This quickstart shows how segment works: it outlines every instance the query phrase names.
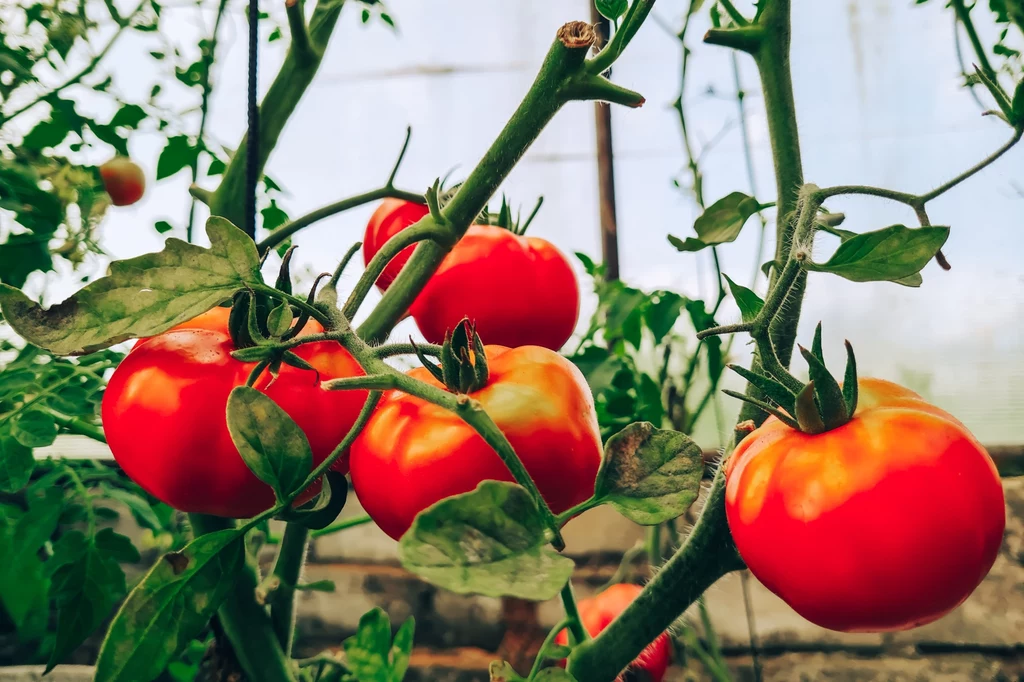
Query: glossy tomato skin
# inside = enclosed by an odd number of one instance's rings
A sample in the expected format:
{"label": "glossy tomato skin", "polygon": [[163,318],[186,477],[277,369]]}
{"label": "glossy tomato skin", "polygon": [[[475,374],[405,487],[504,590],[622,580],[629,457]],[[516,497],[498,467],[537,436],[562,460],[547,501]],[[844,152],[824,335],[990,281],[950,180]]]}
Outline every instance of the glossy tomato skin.
{"label": "glossy tomato skin", "polygon": [[578,319],[580,304],[579,286],[569,261],[554,245],[540,238],[516,235],[500,226],[474,225],[447,256],[411,306],[410,313],[425,338],[432,343],[441,343],[447,331],[454,328],[463,317],[468,317],[485,343],[509,346],[537,345],[557,351],[570,338]]}
{"label": "glossy tomato skin", "polygon": [[[274,504],[273,491],[250,472],[231,441],[224,414],[231,389],[244,384],[255,363],[238,362],[229,355],[234,348],[227,333],[208,329],[182,329],[155,336],[136,346],[114,372],[103,397],[102,416],[107,440],[116,460],[129,477],[160,500],[179,510],[239,518],[252,517]],[[265,372],[254,386],[272,398],[306,432],[316,463],[323,461],[346,434],[357,417],[367,393],[360,391],[324,391],[319,385],[321,380],[362,374],[362,370],[346,351],[334,341],[301,345],[295,352],[318,369],[319,373],[283,365],[275,381]],[[299,503],[311,498],[319,485],[300,496]],[[344,457],[335,468],[347,471]]]}
{"label": "glossy tomato skin", "polygon": [[[620,583],[611,586],[593,598],[581,600],[578,607],[583,626],[592,637],[596,637],[601,632],[632,603],[642,590],[639,585]],[[670,663],[672,647],[668,633],[662,633],[640,653],[628,669],[645,671],[651,682],[662,682]],[[556,643],[564,646],[568,644],[568,632],[563,630],[556,638]]]}
{"label": "glossy tomato skin", "polygon": [[998,473],[988,453],[959,421],[905,388],[876,378],[859,381],[859,404],[853,420],[841,427],[818,435],[804,435],[771,418],[742,441],[726,464],[726,506],[729,525],[741,556],[756,577],[806,619],[829,629],[848,632],[879,632],[909,629],[936,620],[964,602],[989,571],[1001,546],[1005,521],[1004,496]]}
{"label": "glossy tomato skin", "polygon": [[[482,480],[513,481],[504,463],[481,437],[452,412],[399,391],[387,392],[350,450],[352,485],[366,511],[391,538],[398,539],[409,529],[417,513],[448,496],[473,491]],[[487,387],[471,394],[506,435],[554,513],[560,513],[591,497],[602,453],[592,395],[579,370],[566,359],[545,348],[526,346],[513,349],[493,345],[484,347],[490,375]],[[435,385],[440,385],[423,367],[408,372],[413,377]]]}
{"label": "glossy tomato skin", "polygon": [[[363,246],[364,264],[368,264],[372,258],[388,240],[402,230],[417,222],[429,213],[428,206],[394,198],[388,198],[382,201],[369,220],[364,235]],[[378,288],[382,291],[386,290],[398,275],[401,269],[411,256],[415,248],[415,244],[402,250],[385,268],[376,281]]]}

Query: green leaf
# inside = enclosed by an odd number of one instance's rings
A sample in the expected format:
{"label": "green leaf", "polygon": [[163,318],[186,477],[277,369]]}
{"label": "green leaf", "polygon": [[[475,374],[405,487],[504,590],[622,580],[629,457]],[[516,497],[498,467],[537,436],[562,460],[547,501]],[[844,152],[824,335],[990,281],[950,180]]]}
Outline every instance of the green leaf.
{"label": "green leaf", "polygon": [[51,596],[56,600],[58,615],[56,638],[46,669],[48,673],[100,626],[117,603],[126,593],[125,575],[117,561],[138,562],[139,554],[128,538],[106,527],[90,538],[75,529],[64,534],[54,546],[54,553],[48,564],[53,571]]}
{"label": "green leaf", "polygon": [[55,110],[49,119],[45,119],[36,125],[23,139],[22,145],[25,149],[34,150],[41,150],[59,145],[71,131],[72,126],[69,121]]}
{"label": "green leaf", "polygon": [[131,592],[114,618],[100,651],[94,678],[96,682],[132,682],[155,679],[164,669],[169,661],[203,630],[220,604],[233,588],[245,563],[244,534],[233,528],[201,536],[187,545],[179,552],[164,555]]}
{"label": "green leaf", "polygon": [[413,642],[415,620],[410,616],[399,629],[392,642],[390,622],[386,613],[377,606],[363,615],[360,619],[356,634],[343,642],[347,666],[359,682],[401,682],[408,668]]}
{"label": "green leaf", "polygon": [[109,123],[110,126],[119,127],[123,126],[128,128],[135,129],[147,117],[145,111],[138,105],[129,103],[121,106]]}
{"label": "green leaf", "polygon": [[523,682],[524,678],[520,676],[510,664],[504,661],[492,661],[489,666],[489,676],[490,682]]}
{"label": "green leaf", "polygon": [[164,251],[110,264],[110,275],[91,283],[67,300],[45,310],[12,286],[0,285],[0,306],[7,322],[26,340],[57,355],[83,354],[105,348],[128,339],[154,335],[200,314],[231,298],[235,292],[247,286],[260,285],[259,260],[254,242],[225,219],[214,217],[206,223],[211,246],[207,249],[173,238],[166,240]]}
{"label": "green leaf", "polygon": [[[1013,116],[1012,121],[1017,126],[1024,124],[1024,78],[1017,85],[1012,99],[1011,110]],[[1021,12],[1024,13],[1024,7]]]}
{"label": "green leaf", "polygon": [[232,390],[227,403],[227,424],[232,440],[249,469],[262,481],[273,488],[279,501],[297,490],[313,468],[313,457],[306,435],[283,409],[270,398],[256,389],[246,386],[238,386]]}
{"label": "green leaf", "polygon": [[294,588],[300,591],[308,591],[332,593],[336,591],[336,586],[333,580],[320,580],[309,583],[299,584]]}
{"label": "green leaf", "polygon": [[734,241],[738,236],[745,222],[761,208],[757,200],[741,192],[733,192],[712,204],[695,221],[694,228],[701,241],[708,245],[720,244]]}
{"label": "green leaf", "polygon": [[23,489],[28,483],[35,466],[35,462],[31,448],[25,446],[13,438],[5,437],[0,437],[0,491],[7,492],[13,492]]}
{"label": "green leaf", "polygon": [[684,240],[670,234],[667,237],[669,242],[678,250],[682,252],[697,252],[709,246],[709,244],[707,244],[698,239],[689,237]]}
{"label": "green leaf", "polygon": [[28,448],[45,447],[53,443],[57,434],[57,428],[53,417],[45,412],[37,410],[31,410],[22,413],[15,418],[11,425],[11,434],[18,442]]}
{"label": "green leaf", "polygon": [[192,146],[187,136],[181,135],[168,138],[166,143],[158,158],[156,174],[156,179],[160,180],[171,176],[189,166],[198,158],[199,148]]}
{"label": "green leaf", "polygon": [[596,7],[599,13],[610,20],[616,20],[624,15],[628,7],[628,0],[596,0]]}
{"label": "green leaf", "polygon": [[591,278],[599,278],[603,277],[604,271],[603,265],[597,264],[586,254],[579,252],[575,252],[575,255],[583,265],[586,272]]}
{"label": "green leaf", "polygon": [[660,343],[670,332],[675,324],[685,304],[687,299],[673,292],[661,291],[657,293],[657,299],[648,306],[644,312],[644,318],[647,326],[652,333],[656,344]]}
{"label": "green leaf", "polygon": [[289,221],[289,216],[285,211],[278,207],[276,200],[271,199],[270,205],[260,211],[262,218],[262,227],[271,232]]}
{"label": "green leaf", "polygon": [[474,593],[492,597],[507,596],[536,600],[545,600],[555,596],[572,574],[574,565],[571,559],[560,555],[548,547],[548,532],[533,501],[523,488],[507,482],[484,481],[474,491],[444,499],[420,513],[415,519],[412,527],[399,541],[399,555],[404,568],[437,585],[460,594]]}
{"label": "green leaf", "polygon": [[7,615],[13,622],[22,640],[26,641],[40,637],[45,631],[49,617],[48,593],[50,582],[43,563],[39,557],[39,552],[56,530],[63,506],[64,494],[59,487],[48,486],[44,488],[34,486],[29,489],[27,497],[28,508],[26,512],[13,512],[11,507],[1,507],[5,512],[0,514],[0,567],[0,600]]}
{"label": "green leaf", "polygon": [[53,261],[48,245],[50,240],[41,234],[9,234],[6,242],[0,245],[0,281],[14,287],[23,287],[30,274],[36,271],[48,272],[53,270]]}
{"label": "green leaf", "polygon": [[160,220],[155,223],[154,227],[159,234],[164,234],[173,230],[173,226],[167,221],[163,220]]}
{"label": "green leaf", "polygon": [[103,488],[102,496],[120,503],[126,506],[132,514],[137,523],[144,528],[155,531],[163,530],[164,526],[148,501],[137,495],[126,490],[110,486]]}
{"label": "green leaf", "polygon": [[722,275],[725,277],[731,293],[739,308],[742,320],[745,323],[753,322],[757,317],[764,305],[764,301],[753,291],[743,286],[736,283],[726,275]]}
{"label": "green leaf", "polygon": [[605,326],[609,337],[615,337],[625,334],[624,329],[630,317],[648,301],[648,295],[642,291],[631,287],[621,286],[618,290],[609,294],[609,301],[605,318]]}
{"label": "green leaf", "polygon": [[896,281],[914,276],[932,259],[945,242],[949,234],[949,227],[934,227],[908,228],[902,225],[895,225],[876,231],[860,234],[843,242],[829,260],[823,264],[805,262],[804,266],[810,270],[833,273],[855,282],[884,281]]}
{"label": "green leaf", "polygon": [[657,429],[649,422],[639,422],[629,425],[606,442],[604,458],[595,483],[595,497],[602,502],[610,503],[622,514],[634,522],[643,525],[654,525],[681,516],[697,498],[704,469],[702,449],[686,435],[675,431]]}

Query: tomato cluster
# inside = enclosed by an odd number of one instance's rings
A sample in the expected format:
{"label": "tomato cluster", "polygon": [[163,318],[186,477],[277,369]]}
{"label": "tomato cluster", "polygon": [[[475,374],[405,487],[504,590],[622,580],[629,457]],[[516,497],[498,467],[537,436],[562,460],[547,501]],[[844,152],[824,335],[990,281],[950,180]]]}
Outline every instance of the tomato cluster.
{"label": "tomato cluster", "polygon": [[[163,334],[140,341],[116,369],[107,386],[102,405],[102,417],[109,446],[117,462],[133,480],[155,497],[179,510],[231,517],[252,517],[274,504],[274,493],[249,470],[231,440],[226,421],[226,405],[231,389],[244,384],[256,363],[241,362],[230,355],[235,349],[228,331],[228,309],[218,308]],[[352,426],[366,398],[366,391],[325,391],[320,385],[322,380],[362,375],[364,371],[338,342],[324,341],[300,345],[294,352],[317,369],[313,371],[282,365],[276,379],[265,372],[253,386],[270,397],[305,431],[314,457],[314,467],[328,456]],[[312,320],[302,331],[307,334],[323,332],[322,326]],[[297,504],[308,500],[320,489],[318,485],[299,497]],[[345,459],[338,466],[344,473]]]}
{"label": "tomato cluster", "polygon": [[[571,336],[579,316],[580,294],[576,278],[568,259],[553,245],[544,239],[519,235],[507,229],[492,225],[472,225],[447,256],[410,307],[409,312],[427,341],[438,343],[464,318],[469,318],[485,342],[512,347],[534,344],[557,351]],[[427,206],[390,198],[379,206],[366,227],[363,244],[364,258],[367,264],[389,238],[428,215]],[[414,247],[409,246],[390,262],[377,280],[378,288],[387,290],[412,254]]]}
{"label": "tomato cluster", "polygon": [[741,442],[726,464],[726,506],[729,525],[740,554],[754,575],[802,616],[823,627],[846,632],[875,632],[908,629],[936,620],[963,602],[989,572],[1001,545],[1005,521],[1003,490],[995,466],[985,450],[958,420],[905,388],[875,378],[859,381],[859,404],[851,422],[817,435],[803,434],[772,417]]}

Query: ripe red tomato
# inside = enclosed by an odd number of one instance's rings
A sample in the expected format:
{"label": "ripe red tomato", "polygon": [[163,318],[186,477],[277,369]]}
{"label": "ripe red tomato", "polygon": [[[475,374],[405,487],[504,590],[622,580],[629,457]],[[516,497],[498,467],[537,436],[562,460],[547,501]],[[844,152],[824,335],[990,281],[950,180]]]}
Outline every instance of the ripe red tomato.
{"label": "ripe red tomato", "polygon": [[[392,390],[384,395],[370,420],[351,448],[350,461],[353,486],[366,511],[391,538],[398,539],[409,529],[417,513],[446,497],[471,491],[483,480],[513,481],[504,463],[476,432],[452,412],[402,392]],[[547,349],[529,345],[513,349],[492,345],[484,347],[489,369],[488,385],[472,394],[507,437],[554,513],[560,513],[592,496],[594,481],[603,455],[592,395],[581,373],[570,361]],[[412,377],[441,386],[423,367],[408,372]]]}
{"label": "ripe red tomato", "polygon": [[[489,225],[473,225],[448,255],[408,310],[426,339],[432,343],[442,343],[446,332],[452,329],[466,316],[472,321],[485,342],[512,347],[534,344],[557,351],[571,336],[579,316],[580,298],[579,286],[569,260],[553,245],[544,239],[517,235],[506,229]],[[391,199],[382,203],[367,225],[363,245],[364,260],[367,264],[388,239],[428,214],[427,206]],[[403,250],[384,270],[377,282],[382,291],[388,288],[412,254],[413,246]]]}
{"label": "ripe red tomato", "polygon": [[[238,362],[229,355],[234,348],[227,332],[209,328],[183,328],[152,337],[137,345],[113,373],[103,398],[102,418],[110,449],[128,476],[154,496],[178,510],[241,518],[254,516],[274,505],[273,491],[252,474],[235,448],[227,428],[225,410],[230,390],[244,384],[255,363]],[[316,372],[282,365],[276,380],[265,372],[254,386],[273,399],[306,433],[316,464],[323,461],[351,428],[367,395],[364,391],[323,391]],[[320,381],[364,374],[356,362],[336,341],[302,344],[294,352],[318,369]],[[319,490],[319,483],[300,497],[297,504],[309,499]],[[343,456],[334,467],[343,473],[348,469]],[[196,324],[211,323],[207,317]]]}
{"label": "ripe red tomato", "polygon": [[958,420],[905,388],[876,378],[859,381],[859,402],[854,418],[844,426],[816,435],[805,435],[771,417],[741,442],[726,464],[726,506],[729,525],[741,555],[754,575],[802,616],[823,627],[845,632],[878,632],[908,629],[936,620],[962,603],[990,570],[1001,545],[1005,521],[1004,496],[998,473],[986,451]]}
{"label": "ripe red tomato", "polygon": [[[620,583],[611,586],[593,598],[581,600],[577,606],[584,629],[594,638],[601,632],[623,611],[633,602],[638,594],[642,591],[642,587],[632,584]],[[668,633],[662,633],[638,655],[628,669],[644,671],[652,682],[661,682],[665,675],[671,659],[671,643]],[[564,630],[556,638],[555,642],[563,646],[568,644],[568,632]]]}
{"label": "ripe red tomato", "polygon": [[[363,245],[364,263],[368,264],[374,255],[379,251],[386,241],[402,230],[429,214],[428,206],[394,198],[384,199],[371,217],[365,230]],[[401,269],[411,256],[415,248],[415,244],[402,250],[385,268],[376,281],[378,288],[382,291],[386,290],[398,275]]]}
{"label": "ripe red tomato", "polygon": [[124,206],[136,203],[143,195],[145,188],[145,177],[141,168],[131,160],[123,157],[115,157],[101,166],[99,170],[106,191],[111,199],[111,203],[116,206]]}

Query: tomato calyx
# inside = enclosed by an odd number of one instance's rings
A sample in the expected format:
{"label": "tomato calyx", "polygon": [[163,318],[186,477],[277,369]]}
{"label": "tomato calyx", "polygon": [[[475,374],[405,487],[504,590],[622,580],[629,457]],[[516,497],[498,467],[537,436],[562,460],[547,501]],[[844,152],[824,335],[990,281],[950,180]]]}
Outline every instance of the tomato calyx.
{"label": "tomato calyx", "polygon": [[524,235],[527,229],[539,211],[543,203],[543,196],[539,197],[534,207],[525,220],[520,220],[520,213],[517,209],[514,217],[506,196],[504,194],[498,214],[491,213],[486,206],[477,222],[481,224],[496,226],[508,230],[514,234],[520,236]]}
{"label": "tomato calyx", "polygon": [[432,361],[412,342],[417,355],[424,367],[452,393],[466,394],[479,390],[487,385],[489,374],[483,343],[473,324],[467,318],[463,318],[453,331],[447,331],[440,355],[441,364],[437,365]]}
{"label": "tomato calyx", "polygon": [[825,366],[822,348],[820,322],[817,327],[811,349],[797,346],[808,365],[809,380],[800,391],[794,392],[770,376],[759,374],[735,365],[727,366],[761,391],[766,401],[727,389],[726,394],[752,404],[796,430],[809,434],[817,434],[832,430],[848,423],[856,412],[858,400],[858,382],[855,355],[851,344],[846,340],[847,361],[842,386]]}

